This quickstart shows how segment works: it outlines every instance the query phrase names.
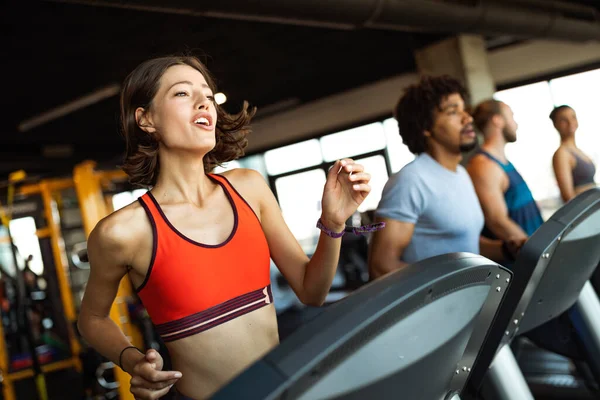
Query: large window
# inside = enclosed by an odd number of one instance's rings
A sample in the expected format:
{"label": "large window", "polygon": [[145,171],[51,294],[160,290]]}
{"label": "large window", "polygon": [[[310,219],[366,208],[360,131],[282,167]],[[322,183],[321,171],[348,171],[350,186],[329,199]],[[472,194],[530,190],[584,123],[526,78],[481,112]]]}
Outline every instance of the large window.
{"label": "large window", "polygon": [[389,118],[383,122],[386,138],[386,152],[389,160],[392,173],[396,173],[415,158],[414,154],[410,152],[407,146],[403,144],[402,139],[399,134],[398,122],[393,118]]}
{"label": "large window", "polygon": [[[560,143],[560,138],[548,116],[554,107],[565,104],[574,108],[578,116],[579,128],[576,134],[577,145],[592,158],[596,165],[600,165],[600,120],[597,115],[598,111],[597,95],[600,91],[600,69],[496,92],[495,97],[509,105],[513,109],[516,121],[519,125],[517,142],[507,145],[507,156],[515,165],[529,185],[535,198],[542,207],[546,218],[561,205],[558,188],[552,166],[552,157]],[[600,174],[596,174],[596,181],[600,183]]]}
{"label": "large window", "polygon": [[266,179],[268,175],[265,162],[265,157],[261,154],[256,154],[258,155],[247,156],[225,163],[221,166],[217,166],[213,171],[215,173],[219,173],[224,172],[228,170],[239,168],[243,168],[252,169],[257,171]]}
{"label": "large window", "polygon": [[512,108],[515,119],[519,125],[517,133],[517,142],[506,145],[506,155],[516,167],[527,182],[535,198],[539,200],[554,197],[558,194],[558,189],[555,184],[548,184],[553,179],[552,164],[552,155],[559,143],[559,138],[549,118],[549,114],[553,107],[552,96],[547,82],[541,82],[496,93],[496,98],[504,102]]}
{"label": "large window", "polygon": [[318,140],[314,139],[267,151],[264,155],[266,170],[269,175],[274,176],[291,171],[298,170],[308,167],[317,165],[322,163],[323,161]]}
{"label": "large window", "polygon": [[320,139],[321,149],[324,160],[329,162],[344,158],[367,153],[383,149],[386,145],[386,139],[384,129],[382,124],[378,122],[325,136]]}
{"label": "large window", "polygon": [[[44,271],[44,267],[39,244],[39,240],[36,234],[36,225],[33,217],[25,217],[16,219],[10,221],[10,228],[12,236],[12,240],[18,251],[17,261],[21,270],[24,266],[25,259],[31,255],[33,257],[29,265],[33,272],[41,275]],[[8,237],[8,232],[4,226],[0,226],[0,268],[14,277],[15,270],[14,267],[13,255]]]}
{"label": "large window", "polygon": [[399,139],[397,124],[392,119],[382,122],[377,122],[326,135],[318,139],[314,139],[271,150],[265,153],[266,170],[269,175],[271,184],[276,194],[285,220],[294,235],[307,253],[312,252],[318,240],[319,232],[315,225],[318,218],[321,214],[321,201],[327,172],[332,164],[337,160],[349,157],[362,164],[367,172],[371,174],[371,193],[358,209],[358,213],[375,209],[380,201],[382,190],[389,177],[389,173],[397,171],[413,158]]}
{"label": "large window", "polygon": [[114,211],[118,210],[134,202],[148,190],[145,189],[135,189],[137,190],[123,192],[116,194],[112,196],[112,203]]}
{"label": "large window", "polygon": [[[600,166],[600,119],[598,114],[599,108],[598,95],[600,92],[600,69],[592,71],[555,79],[549,82],[555,105],[567,104],[574,108],[578,116],[579,128],[576,135],[577,144],[582,149],[593,159],[597,166]],[[596,174],[596,181],[600,183],[600,174]]]}
{"label": "large window", "polygon": [[283,217],[291,231],[307,253],[312,252],[317,243],[318,234],[316,234],[316,222],[321,213],[321,202],[326,176],[325,172],[321,169],[313,169],[308,171],[281,177],[275,180],[275,187]]}

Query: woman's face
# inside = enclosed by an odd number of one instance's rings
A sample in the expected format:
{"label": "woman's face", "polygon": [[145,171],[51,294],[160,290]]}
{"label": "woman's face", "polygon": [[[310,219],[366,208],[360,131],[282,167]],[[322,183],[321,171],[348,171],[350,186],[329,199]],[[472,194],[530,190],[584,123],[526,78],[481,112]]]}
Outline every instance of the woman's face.
{"label": "woman's face", "polygon": [[563,139],[569,138],[574,136],[576,131],[578,128],[578,122],[575,111],[570,108],[564,108],[557,113],[554,124],[555,127]]}
{"label": "woman's face", "polygon": [[187,65],[176,65],[167,69],[161,78],[159,88],[153,100],[149,110],[137,109],[136,118],[140,127],[150,133],[156,135],[161,145],[169,149],[174,149],[207,153],[214,148],[216,142],[215,135],[215,130],[217,123],[217,113],[212,91],[203,75],[197,70]]}

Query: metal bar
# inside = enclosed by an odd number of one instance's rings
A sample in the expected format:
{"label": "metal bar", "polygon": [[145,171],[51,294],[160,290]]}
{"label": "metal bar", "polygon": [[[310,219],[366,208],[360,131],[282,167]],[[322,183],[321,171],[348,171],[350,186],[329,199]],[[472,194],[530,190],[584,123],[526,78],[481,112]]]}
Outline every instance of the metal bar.
{"label": "metal bar", "polygon": [[[51,236],[51,234],[50,230],[46,228],[44,228],[36,230],[35,234],[39,239],[46,238]],[[0,244],[3,244],[10,243],[10,238],[7,236],[2,236],[4,237],[0,237]]]}
{"label": "metal bar", "polygon": [[34,376],[34,373],[32,369],[25,369],[10,374],[6,377],[9,378],[12,382],[32,377]]}
{"label": "metal bar", "polygon": [[77,368],[76,365],[77,361],[75,359],[71,358],[72,359],[63,360],[43,365],[42,366],[42,370],[44,373],[48,373],[61,370],[72,368]]}
{"label": "metal bar", "polygon": [[114,170],[110,171],[104,171],[96,172],[99,176],[102,183],[103,184],[110,182],[125,180],[129,177],[127,175],[124,171],[120,170]]}
{"label": "metal bar", "polygon": [[581,339],[584,345],[586,354],[588,355],[588,362],[598,384],[600,384],[600,301],[591,283],[587,280],[581,292],[575,307],[576,307],[577,320],[583,325],[581,335]]}
{"label": "metal bar", "polygon": [[18,126],[18,130],[21,132],[26,132],[38,126],[43,125],[49,122],[106,99],[118,94],[120,90],[120,85],[115,83],[96,90],[95,91],[73,100],[67,103],[22,121]]}
{"label": "metal bar", "polygon": [[8,236],[10,240],[10,246],[13,260],[15,267],[15,278],[17,298],[17,326],[22,333],[25,339],[27,349],[30,353],[32,364],[32,372],[35,378],[36,384],[36,394],[38,400],[47,400],[47,391],[45,382],[45,378],[41,369],[41,364],[37,354],[35,341],[31,327],[28,310],[26,287],[23,274],[24,272],[20,270],[15,246],[12,237],[10,221],[6,226]]}
{"label": "metal bar", "polygon": [[512,352],[509,346],[505,344],[497,354],[489,369],[488,376],[493,387],[494,393],[498,400],[535,400]]}
{"label": "metal bar", "polygon": [[596,293],[590,282],[588,280],[584,286],[577,301],[576,305],[580,312],[586,325],[593,334],[594,345],[600,350],[600,302]]}
{"label": "metal bar", "polygon": [[[49,185],[51,191],[58,191],[66,189],[73,187],[74,183],[71,178],[62,178],[58,179],[54,179],[47,181],[45,181],[47,185]],[[25,196],[29,196],[41,193],[41,183],[37,183],[33,184],[29,184],[23,185],[17,188],[17,192],[21,195]]]}
{"label": "metal bar", "polygon": [[[75,367],[73,359],[68,359],[42,365],[41,368],[44,373],[48,373],[56,371]],[[5,383],[7,379],[12,382],[32,377],[34,375],[32,369],[26,369],[11,373],[5,376]]]}
{"label": "metal bar", "polygon": [[40,228],[42,229],[37,229],[35,233],[38,239],[41,239],[50,237],[52,232],[51,231],[49,228]]}
{"label": "metal bar", "polygon": [[50,231],[50,237],[57,278],[62,302],[66,320],[71,352],[75,368],[78,372],[82,371],[82,367],[79,357],[81,350],[81,346],[75,335],[74,328],[77,318],[71,290],[67,276],[68,270],[68,265],[63,242],[58,224],[54,219],[52,193],[50,188],[60,187],[60,185],[53,185],[47,182],[42,182],[40,186],[47,226]]}
{"label": "metal bar", "polygon": [[40,186],[37,182],[36,184],[30,184],[24,185],[18,188],[17,190],[20,195],[27,196],[35,195],[40,193],[41,189],[40,190]]}
{"label": "metal bar", "polygon": [[64,190],[70,188],[72,188],[74,185],[73,179],[69,178],[65,178],[61,179],[53,179],[49,181],[47,181],[51,191],[59,191]]}
{"label": "metal bar", "polygon": [[9,357],[7,351],[4,332],[2,323],[0,323],[0,376],[2,379],[2,389],[3,399],[8,400],[16,400],[16,393],[14,388],[13,381],[8,373],[9,369]]}

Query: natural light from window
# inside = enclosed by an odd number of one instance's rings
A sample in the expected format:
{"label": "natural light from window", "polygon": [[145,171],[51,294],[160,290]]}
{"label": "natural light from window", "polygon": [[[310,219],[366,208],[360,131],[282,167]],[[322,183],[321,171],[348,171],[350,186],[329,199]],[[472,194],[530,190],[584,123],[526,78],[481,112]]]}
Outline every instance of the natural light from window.
{"label": "natural light from window", "polygon": [[392,173],[395,173],[402,169],[405,165],[414,160],[415,156],[409,150],[407,146],[403,143],[400,135],[397,121],[393,118],[388,118],[383,123],[387,145],[386,150]]}
{"label": "natural light from window", "polygon": [[112,203],[114,211],[116,211],[134,202],[148,190],[145,189],[135,189],[137,190],[123,192],[116,194],[112,196]]}
{"label": "natural light from window", "polygon": [[34,256],[29,265],[33,272],[39,275],[43,274],[44,269],[42,257],[38,238],[36,234],[36,227],[34,217],[24,217],[16,219],[10,221],[10,228],[14,244],[18,248],[20,257],[25,259],[30,255]]}
{"label": "natural light from window", "polygon": [[318,237],[318,230],[316,227],[316,223],[321,214],[321,203],[326,176],[322,168],[308,171],[279,178],[275,181],[275,185],[281,210],[284,218],[292,233],[301,244],[306,252],[311,252],[315,245]]}
{"label": "natural light from window", "polygon": [[384,157],[380,155],[376,155],[368,158],[357,159],[356,162],[364,166],[364,168],[371,176],[370,187],[371,185],[371,192],[358,208],[358,212],[363,212],[376,209],[380,200],[384,186],[388,179],[388,173]]}
{"label": "natural light from window", "polygon": [[510,106],[514,113],[514,117],[519,126],[517,133],[517,142],[506,145],[506,157],[512,162],[528,184],[536,200],[541,200],[559,195],[552,168],[552,156],[559,143],[559,139],[548,116],[553,108],[553,104],[549,86],[546,81],[498,92],[494,97]]}
{"label": "natural light from window", "polygon": [[320,138],[323,157],[326,162],[334,161],[343,158],[352,157],[358,154],[363,154],[383,149],[386,145],[385,134],[382,123],[378,122],[352,129],[335,133]]}
{"label": "natural light from window", "polygon": [[[590,156],[597,166],[600,166],[600,120],[598,116],[598,108],[597,95],[600,91],[600,69],[527,85],[497,92],[495,97],[509,105],[513,110],[516,120],[519,125],[517,142],[507,145],[506,152],[508,157],[522,175],[531,189],[535,198],[542,206],[547,208],[544,213],[546,217],[562,204],[552,165],[552,158],[560,143],[560,137],[549,118],[549,114],[555,106],[568,105],[574,108],[577,114],[579,125],[576,137],[578,147]],[[600,174],[597,173],[595,179],[600,183]]]}
{"label": "natural light from window", "polygon": [[[600,169],[600,118],[599,114],[600,106],[598,100],[598,94],[600,94],[600,69],[595,70],[561,78],[550,81],[550,85],[555,105],[569,105],[575,110],[578,118],[579,127],[576,133],[576,140],[577,146],[581,149],[595,162],[597,169]],[[595,181],[600,183],[600,173],[596,173]]]}
{"label": "natural light from window", "polygon": [[264,157],[267,173],[272,176],[320,164],[323,162],[319,140],[314,139],[278,148],[265,152]]}

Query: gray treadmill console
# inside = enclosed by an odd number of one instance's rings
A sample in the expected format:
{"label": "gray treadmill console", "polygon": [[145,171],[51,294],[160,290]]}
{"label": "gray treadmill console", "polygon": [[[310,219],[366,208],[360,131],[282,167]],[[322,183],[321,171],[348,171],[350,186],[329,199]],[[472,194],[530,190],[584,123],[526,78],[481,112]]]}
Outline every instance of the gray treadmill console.
{"label": "gray treadmill console", "polygon": [[448,399],[460,393],[484,338],[510,281],[510,273],[504,268],[480,256],[467,253],[457,253],[432,258],[387,275],[366,285],[332,306],[290,336],[276,348],[241,374],[215,395],[212,399],[363,399],[367,398]]}

